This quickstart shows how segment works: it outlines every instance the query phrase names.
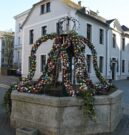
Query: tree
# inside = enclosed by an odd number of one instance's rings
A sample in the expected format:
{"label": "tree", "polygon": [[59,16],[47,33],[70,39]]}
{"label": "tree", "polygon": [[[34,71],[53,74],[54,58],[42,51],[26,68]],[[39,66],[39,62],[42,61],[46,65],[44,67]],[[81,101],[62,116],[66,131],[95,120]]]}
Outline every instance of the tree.
{"label": "tree", "polygon": [[6,32],[3,34],[4,48],[3,46],[4,50],[3,56],[4,58],[4,62],[5,60],[4,64],[7,64],[8,67],[12,67],[13,63],[13,51],[14,37],[14,33],[10,32]]}

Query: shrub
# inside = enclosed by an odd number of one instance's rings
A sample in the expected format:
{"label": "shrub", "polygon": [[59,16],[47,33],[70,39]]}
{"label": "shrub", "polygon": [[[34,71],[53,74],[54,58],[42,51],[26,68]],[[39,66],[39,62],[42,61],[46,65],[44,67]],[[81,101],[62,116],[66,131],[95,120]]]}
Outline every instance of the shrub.
{"label": "shrub", "polygon": [[12,103],[11,100],[11,93],[13,90],[17,90],[15,88],[16,85],[14,84],[10,86],[10,87],[6,92],[4,96],[4,99],[3,104],[6,110],[6,112],[10,114],[11,112]]}

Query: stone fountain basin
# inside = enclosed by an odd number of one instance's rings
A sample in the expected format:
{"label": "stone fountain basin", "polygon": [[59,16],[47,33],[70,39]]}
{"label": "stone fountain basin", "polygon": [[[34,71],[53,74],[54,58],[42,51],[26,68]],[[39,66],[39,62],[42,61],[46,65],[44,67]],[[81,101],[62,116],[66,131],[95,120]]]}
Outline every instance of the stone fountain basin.
{"label": "stone fountain basin", "polygon": [[83,112],[80,108],[81,104],[81,100],[75,97],[55,97],[44,95],[31,94],[16,92],[18,91],[13,91],[11,95],[12,103],[11,124],[13,127],[18,128],[24,127],[35,128],[39,130],[40,135],[84,135],[100,133],[105,133],[114,131],[117,126],[119,123],[122,117],[122,93],[124,93],[120,90],[118,90],[109,95],[99,96],[95,96],[96,121],[97,122],[90,120],[85,121],[87,120],[84,118]]}

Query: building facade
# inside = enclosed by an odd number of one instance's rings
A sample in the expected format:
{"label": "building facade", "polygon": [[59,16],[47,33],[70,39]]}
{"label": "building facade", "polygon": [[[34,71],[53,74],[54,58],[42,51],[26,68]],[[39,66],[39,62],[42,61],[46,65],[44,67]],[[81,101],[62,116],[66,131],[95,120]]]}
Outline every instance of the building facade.
{"label": "building facade", "polygon": [[14,17],[15,21],[15,31],[14,46],[14,56],[13,63],[16,69],[17,68],[21,68],[21,63],[22,59],[21,61],[22,57],[21,59],[22,55],[22,42],[23,44],[22,39],[22,31],[21,26],[25,20],[28,15],[30,11],[31,10],[26,10],[28,11],[25,11],[22,13]]}
{"label": "building facade", "polygon": [[14,37],[14,32],[0,31],[0,73],[2,74],[5,70],[7,68],[12,68],[13,64],[13,51]]}
{"label": "building facade", "polygon": [[[23,15],[24,21],[22,24],[21,36],[22,38],[22,76],[25,77],[27,76],[29,69],[29,58],[32,46],[35,41],[43,35],[52,33],[58,31],[57,27],[58,21],[60,18],[69,16],[74,18],[78,20],[81,26],[75,31],[79,34],[89,39],[94,45],[97,52],[98,60],[98,65],[103,76],[108,79],[113,79],[115,80],[128,78],[129,74],[129,55],[128,57],[129,49],[129,43],[128,28],[125,29],[122,27],[117,19],[107,20],[100,16],[95,12],[81,6],[81,3],[77,4],[69,0],[42,0],[35,4],[34,4],[30,11],[27,12],[26,16]],[[36,71],[34,79],[40,78],[39,77],[42,73],[42,65],[46,63],[48,56],[48,54],[51,49],[52,45],[52,41],[48,41],[41,46],[40,46],[36,54],[37,58],[37,64]],[[91,51],[86,47],[85,53],[87,64],[89,76],[93,81],[97,81],[97,79],[93,68]],[[17,43],[18,35],[18,30],[16,25],[15,43]],[[16,24],[18,24],[17,19],[18,21],[19,15],[18,15],[16,20]]]}
{"label": "building facade", "polygon": [[126,79],[128,77],[129,73],[128,69],[129,67],[128,63],[129,59],[128,52],[129,54],[129,41],[128,32],[126,36],[125,32],[117,19],[113,19],[108,22],[109,24],[108,37],[109,38],[108,41],[109,42],[108,45],[108,55],[109,61],[108,65],[111,67],[107,69],[110,69],[109,73],[111,77],[113,80]]}

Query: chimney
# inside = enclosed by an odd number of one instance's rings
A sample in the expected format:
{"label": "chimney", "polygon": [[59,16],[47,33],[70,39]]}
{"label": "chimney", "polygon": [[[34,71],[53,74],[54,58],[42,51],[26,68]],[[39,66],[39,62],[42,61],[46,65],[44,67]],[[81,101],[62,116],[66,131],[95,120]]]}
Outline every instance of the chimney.
{"label": "chimney", "polygon": [[78,1],[78,5],[81,6],[81,1]]}

